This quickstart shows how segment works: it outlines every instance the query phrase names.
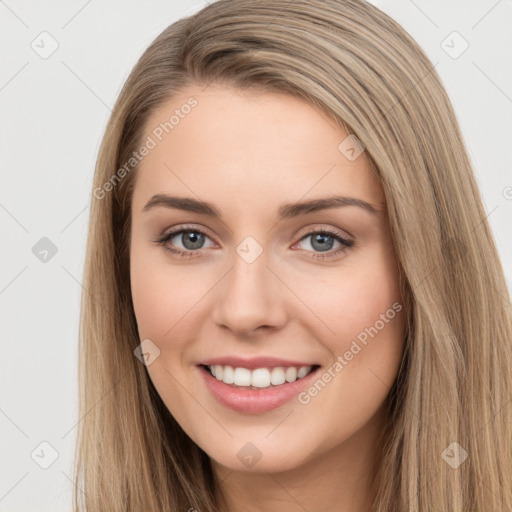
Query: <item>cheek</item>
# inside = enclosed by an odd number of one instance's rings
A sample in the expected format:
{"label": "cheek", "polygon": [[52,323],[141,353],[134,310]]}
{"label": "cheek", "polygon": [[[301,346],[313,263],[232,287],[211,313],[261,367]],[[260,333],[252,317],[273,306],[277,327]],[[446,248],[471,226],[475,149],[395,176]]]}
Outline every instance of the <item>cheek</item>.
{"label": "cheek", "polygon": [[184,266],[166,264],[165,257],[155,258],[151,251],[145,252],[136,248],[132,251],[131,270],[131,288],[133,304],[140,340],[149,339],[160,351],[158,357],[146,368],[155,387],[169,409],[182,424],[188,424],[182,412],[187,410],[187,395],[183,394],[181,385],[190,386],[189,377],[185,370],[190,363],[186,355],[190,339],[198,338],[197,332],[201,324],[197,319],[198,304],[212,286],[207,276],[192,275]]}
{"label": "cheek", "polygon": [[[176,331],[188,330],[193,329],[194,325],[192,321],[194,307],[207,293],[214,283],[208,272],[198,267],[191,271],[191,267],[177,265],[166,261],[162,249],[145,251],[134,247],[131,254],[131,290],[134,309],[141,338],[153,338],[161,343],[172,338]],[[181,338],[175,336],[173,343],[179,343]]]}
{"label": "cheek", "polygon": [[[403,355],[404,340],[405,313],[398,285],[398,276],[392,261],[376,258],[367,264],[349,269],[345,267],[338,278],[322,282],[321,293],[307,295],[312,300],[307,303],[317,316],[308,321],[307,330],[324,333],[321,338],[322,343],[331,353],[331,364],[325,368],[314,383],[299,396],[299,402],[304,405],[304,427],[310,434],[322,439],[323,449],[329,449],[341,439],[350,437],[358,428],[363,427],[382,406],[397,375]],[[312,411],[317,411],[326,418],[319,426]],[[316,317],[321,318],[321,325]]]}
{"label": "cheek", "polygon": [[[341,268],[336,272],[331,272],[324,277],[317,275],[315,279],[309,279],[306,284],[301,296],[307,296],[307,302],[313,312],[321,320],[332,335],[332,339],[354,337],[366,328],[373,325],[385,314],[385,320],[394,318],[397,308],[393,309],[393,303],[402,301],[398,281],[398,274],[392,260],[374,258],[357,264]],[[310,291],[316,289],[316,294]],[[390,325],[392,321],[385,324]]]}
{"label": "cheek", "polygon": [[[324,333],[321,338],[323,344],[330,352],[333,360],[342,357],[343,373],[353,383],[359,382],[363,389],[371,385],[371,379],[376,385],[380,385],[375,377],[368,380],[370,368],[386,384],[391,384],[395,377],[402,355],[405,324],[405,314],[399,287],[398,273],[393,255],[376,251],[371,259],[358,260],[356,264],[340,268],[337,276],[331,272],[328,277],[317,276],[317,280],[311,279],[298,294],[308,298],[307,303],[314,316],[308,315],[308,324],[307,329],[311,330],[316,323],[315,331]],[[311,293],[311,289],[316,289],[318,293]]]}
{"label": "cheek", "polygon": [[[172,327],[174,319],[174,312],[176,312],[177,301],[173,299],[174,294],[169,292],[166,281],[167,281],[165,274],[157,272],[155,267],[134,265],[137,270],[131,270],[131,285],[133,305],[141,338],[160,338],[166,331]],[[174,282],[173,289],[177,286]]]}

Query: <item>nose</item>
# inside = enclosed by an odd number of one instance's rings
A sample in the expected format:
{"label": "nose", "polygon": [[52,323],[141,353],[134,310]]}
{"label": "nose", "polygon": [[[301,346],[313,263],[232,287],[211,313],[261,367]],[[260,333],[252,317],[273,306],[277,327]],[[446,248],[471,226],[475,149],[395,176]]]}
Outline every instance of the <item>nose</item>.
{"label": "nose", "polygon": [[270,330],[276,330],[282,327],[287,321],[287,313],[285,305],[286,297],[285,298],[286,288],[276,275],[275,269],[269,268],[269,263],[265,251],[254,261],[248,262],[235,251],[232,261],[232,268],[215,288],[216,292],[213,319],[216,325],[223,329],[228,329],[238,338],[250,337],[259,332],[266,333]]}

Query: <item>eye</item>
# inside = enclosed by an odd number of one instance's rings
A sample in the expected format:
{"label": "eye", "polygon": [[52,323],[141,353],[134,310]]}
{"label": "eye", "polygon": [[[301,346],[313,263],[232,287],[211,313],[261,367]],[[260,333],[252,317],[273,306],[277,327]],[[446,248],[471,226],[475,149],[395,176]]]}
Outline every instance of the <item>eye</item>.
{"label": "eye", "polygon": [[[209,239],[208,235],[203,231],[197,228],[193,228],[187,229],[182,227],[164,235],[162,238],[153,241],[158,245],[161,245],[166,250],[181,257],[185,257],[194,256],[203,252],[197,249],[202,249],[206,239]],[[182,243],[182,248],[178,245],[176,249],[176,243]],[[173,242],[174,238],[177,240]]]}
{"label": "eye", "polygon": [[[311,255],[311,257],[320,259],[334,257],[339,255],[354,245],[353,241],[346,238],[333,231],[323,229],[321,230],[311,231],[301,238],[298,244],[304,240],[310,239],[309,243],[306,244],[314,250],[320,251],[320,253],[315,253]],[[336,243],[338,243],[338,249],[332,252],[326,252],[331,250]]]}
{"label": "eye", "polygon": [[[202,230],[197,228],[188,228],[183,226],[166,234],[153,242],[161,246],[167,251],[180,257],[185,257],[198,256],[202,254],[204,248],[204,244],[207,239],[211,241],[210,237]],[[325,229],[311,231],[303,236],[296,245],[305,240],[310,239],[305,250],[309,253],[311,247],[315,252],[309,257],[320,259],[335,257],[339,255],[354,245],[354,241],[348,239],[335,232]],[[332,252],[331,250],[335,244],[338,244],[338,248]]]}

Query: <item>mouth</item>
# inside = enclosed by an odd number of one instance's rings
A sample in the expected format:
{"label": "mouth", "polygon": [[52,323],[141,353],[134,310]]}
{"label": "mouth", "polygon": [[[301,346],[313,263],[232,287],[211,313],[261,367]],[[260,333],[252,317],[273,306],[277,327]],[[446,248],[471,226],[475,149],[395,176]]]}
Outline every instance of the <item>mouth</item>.
{"label": "mouth", "polygon": [[278,408],[290,402],[314,382],[321,366],[317,364],[305,366],[288,366],[258,367],[251,369],[240,366],[198,364],[197,368],[206,388],[214,399],[221,405],[239,413],[250,414],[262,414]]}
{"label": "mouth", "polygon": [[209,365],[201,364],[200,366],[214,378],[233,388],[252,390],[258,390],[278,387],[295,382],[307,376],[318,369],[321,366],[316,364],[305,366],[284,366],[264,367],[253,369],[246,368],[241,366],[235,367],[228,365]]}

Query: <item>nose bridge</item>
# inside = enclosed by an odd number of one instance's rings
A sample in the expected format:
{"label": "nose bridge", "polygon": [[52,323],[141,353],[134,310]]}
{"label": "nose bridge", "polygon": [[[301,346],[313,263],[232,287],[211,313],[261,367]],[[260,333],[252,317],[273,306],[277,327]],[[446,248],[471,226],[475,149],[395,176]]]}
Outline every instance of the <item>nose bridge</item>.
{"label": "nose bridge", "polygon": [[216,322],[238,332],[249,332],[261,326],[276,327],[284,321],[284,312],[282,300],[276,278],[267,266],[269,262],[268,253],[253,237],[246,237],[235,249],[233,253],[231,270],[223,280],[222,285],[219,289],[219,296],[216,302],[215,315]]}

